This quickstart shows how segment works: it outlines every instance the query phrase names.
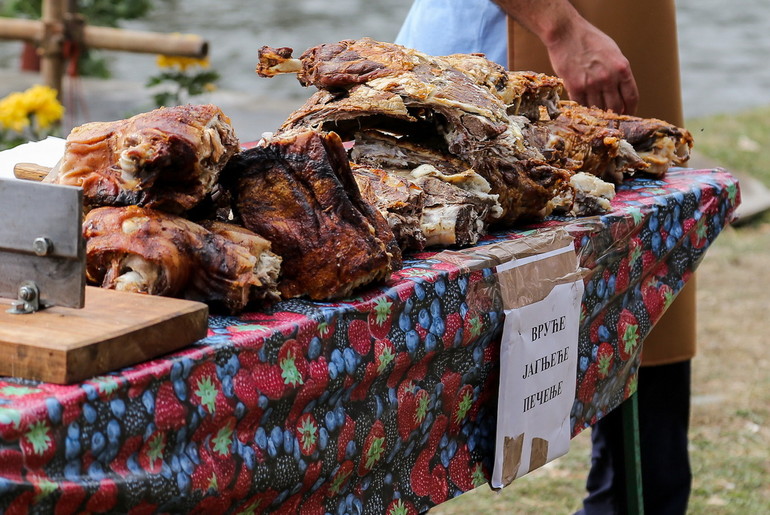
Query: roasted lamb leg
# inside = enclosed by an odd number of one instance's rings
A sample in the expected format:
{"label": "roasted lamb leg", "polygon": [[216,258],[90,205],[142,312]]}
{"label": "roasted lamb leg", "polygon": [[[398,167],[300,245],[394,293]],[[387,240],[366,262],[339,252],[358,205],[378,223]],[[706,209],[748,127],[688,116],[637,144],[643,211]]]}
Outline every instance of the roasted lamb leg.
{"label": "roasted lamb leg", "polygon": [[252,300],[274,301],[278,298],[277,281],[282,259],[271,252],[268,241],[250,231],[218,222],[210,224],[208,229],[179,216],[137,206],[95,208],[88,213],[83,224],[83,230],[87,245],[87,279],[89,283],[110,289],[183,298],[204,302],[230,313],[240,312]]}
{"label": "roasted lamb leg", "polygon": [[52,182],[83,187],[85,205],[89,207],[99,206],[138,205],[178,214],[193,208],[212,191],[221,170],[227,161],[240,148],[229,118],[215,105],[187,105],[175,107],[158,109],[123,120],[111,122],[93,122],[74,128],[67,138],[64,155],[57,174]]}
{"label": "roasted lamb leg", "polygon": [[282,296],[288,298],[305,295],[318,300],[344,297],[360,286],[387,278],[401,263],[400,249],[387,222],[375,208],[363,200],[352,174],[343,144],[337,134],[301,129],[266,138],[258,146],[235,155],[223,172],[221,181],[232,192],[234,214],[248,228],[269,239],[275,252],[283,257],[282,276],[279,286]]}

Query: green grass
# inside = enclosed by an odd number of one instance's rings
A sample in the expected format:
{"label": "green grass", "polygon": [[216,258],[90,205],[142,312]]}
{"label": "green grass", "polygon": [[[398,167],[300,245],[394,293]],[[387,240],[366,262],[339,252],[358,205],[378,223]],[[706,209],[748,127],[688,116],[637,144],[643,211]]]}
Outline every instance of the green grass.
{"label": "green grass", "polygon": [[689,120],[686,125],[691,132],[695,142],[695,150],[719,163],[727,169],[738,170],[748,173],[770,188],[770,121],[770,106],[741,113],[700,118]]}

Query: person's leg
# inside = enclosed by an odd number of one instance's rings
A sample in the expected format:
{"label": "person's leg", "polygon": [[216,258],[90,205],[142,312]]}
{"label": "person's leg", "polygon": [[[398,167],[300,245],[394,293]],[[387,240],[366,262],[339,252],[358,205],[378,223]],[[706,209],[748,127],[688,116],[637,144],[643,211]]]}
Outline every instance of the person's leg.
{"label": "person's leg", "polygon": [[[641,368],[638,383],[638,401],[643,490],[645,513],[659,515],[681,515],[686,513],[691,484],[691,475],[687,445],[687,433],[689,424],[690,360],[679,363]],[[588,515],[605,515],[626,513],[627,500],[623,442],[622,410],[615,409],[600,420],[592,429],[592,462],[586,483],[588,493],[583,503],[585,507],[577,513]]]}
{"label": "person's leg", "polygon": [[686,513],[692,478],[688,450],[691,360],[667,365],[640,367],[639,391],[639,417],[642,465],[642,473],[645,513],[660,515],[681,515]]}
{"label": "person's leg", "polygon": [[592,439],[591,466],[586,482],[587,495],[583,502],[583,508],[577,515],[605,515],[623,513],[626,505],[625,474],[623,443],[623,437],[622,410],[618,408],[607,414],[592,427],[591,441]]}

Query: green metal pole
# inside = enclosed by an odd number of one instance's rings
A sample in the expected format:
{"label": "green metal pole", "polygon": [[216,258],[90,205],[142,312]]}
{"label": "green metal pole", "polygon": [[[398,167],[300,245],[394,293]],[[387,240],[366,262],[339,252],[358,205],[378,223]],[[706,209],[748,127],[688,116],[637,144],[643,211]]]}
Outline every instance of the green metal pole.
{"label": "green metal pole", "polygon": [[628,511],[628,515],[644,515],[644,510],[642,491],[641,465],[637,394],[635,393],[621,404],[623,422],[626,480]]}

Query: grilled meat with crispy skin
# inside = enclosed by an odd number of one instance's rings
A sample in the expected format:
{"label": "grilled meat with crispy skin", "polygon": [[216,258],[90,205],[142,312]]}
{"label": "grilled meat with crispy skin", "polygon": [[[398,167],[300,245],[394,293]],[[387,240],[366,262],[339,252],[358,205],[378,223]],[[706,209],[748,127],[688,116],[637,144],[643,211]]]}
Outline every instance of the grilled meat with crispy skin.
{"label": "grilled meat with crispy skin", "polygon": [[618,184],[627,176],[631,175],[636,171],[645,169],[649,166],[623,137],[620,130],[597,124],[584,123],[583,119],[560,115],[554,119],[529,123],[524,126],[523,133],[528,141],[540,150],[547,161],[554,166],[576,172],[586,172],[601,178],[602,180]]}
{"label": "grilled meat with crispy skin", "polygon": [[234,213],[246,227],[269,239],[275,252],[283,258],[282,277],[279,286],[282,296],[287,298],[305,295],[318,300],[348,296],[357,287],[386,278],[401,265],[401,257],[399,247],[387,222],[375,208],[363,200],[353,177],[344,147],[337,134],[298,129],[267,138],[258,146],[235,155],[222,173],[221,182],[232,192]]}
{"label": "grilled meat with crispy skin", "polygon": [[[545,104],[553,103],[558,81],[541,81],[550,93],[535,96],[529,88],[509,85],[510,77],[504,70],[478,56],[469,56],[471,73],[457,67],[459,56],[435,57],[397,45],[363,38],[314,47],[304,52],[297,63],[290,65],[277,61],[291,59],[285,49],[278,51],[265,47],[260,51],[261,63],[256,70],[263,76],[272,76],[286,68],[299,69],[298,78],[303,85],[314,85],[321,90],[290,116],[280,130],[302,127],[336,131],[344,140],[366,139],[383,147],[377,155],[403,154],[404,160],[416,165],[428,162],[445,174],[457,173],[457,168],[445,168],[444,163],[464,163],[487,180],[493,194],[497,194],[504,212],[497,222],[508,225],[520,219],[536,219],[548,214],[552,208],[550,200],[568,187],[570,173],[550,166],[537,149],[528,145],[521,132],[521,126],[508,115],[508,109],[527,112],[514,97],[514,91],[529,95],[529,103],[541,98]],[[366,165],[390,169],[390,162],[378,162],[369,154]],[[435,157],[426,161],[424,157],[431,154]]]}
{"label": "grilled meat with crispy skin", "polygon": [[659,119],[620,115],[610,111],[582,106],[574,102],[563,101],[560,106],[561,112],[559,118],[568,118],[567,123],[572,125],[579,124],[586,126],[603,127],[620,131],[623,139],[628,142],[647,165],[642,171],[655,176],[662,176],[672,166],[684,165],[688,160],[693,143],[691,132]]}
{"label": "grilled meat with crispy skin", "polygon": [[89,283],[116,290],[176,297],[205,302],[231,313],[238,313],[252,300],[276,300],[278,296],[276,285],[282,259],[270,251],[270,243],[252,232],[217,222],[209,226],[210,230],[179,216],[137,206],[105,207],[92,209],[85,218],[83,230],[87,243],[87,279]]}
{"label": "grilled meat with crispy skin", "polygon": [[111,122],[93,122],[74,128],[68,136],[61,165],[53,182],[83,187],[84,201],[88,207],[111,205],[138,205],[162,210],[173,213],[181,213],[194,207],[211,191],[224,164],[240,147],[229,119],[218,107],[211,105],[187,105],[158,109],[123,120]]}
{"label": "grilled meat with crispy skin", "polygon": [[425,194],[422,188],[408,180],[389,173],[381,169],[351,164],[353,174],[362,196],[365,200],[378,209],[388,223],[402,251],[411,250],[422,250],[425,246],[425,239],[420,224],[425,203]]}

